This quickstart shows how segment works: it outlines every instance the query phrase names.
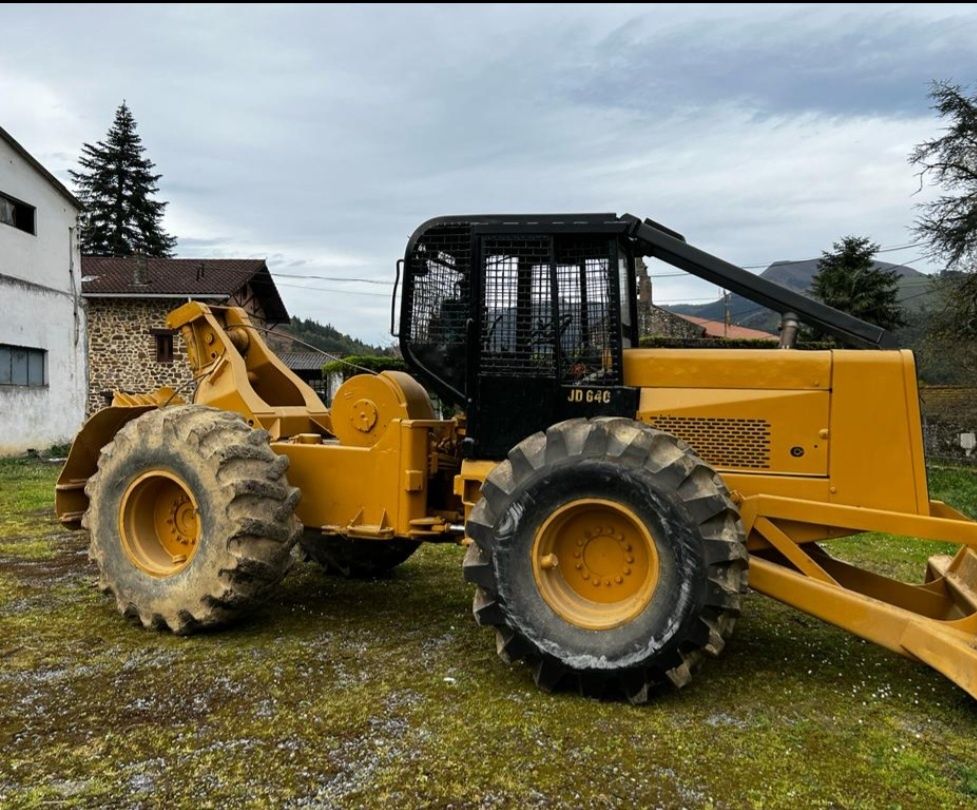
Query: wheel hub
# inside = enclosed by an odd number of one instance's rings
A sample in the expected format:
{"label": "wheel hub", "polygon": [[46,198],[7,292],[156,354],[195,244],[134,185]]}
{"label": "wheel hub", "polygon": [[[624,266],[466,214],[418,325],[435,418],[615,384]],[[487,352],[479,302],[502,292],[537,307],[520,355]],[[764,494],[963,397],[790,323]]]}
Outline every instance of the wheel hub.
{"label": "wheel hub", "polygon": [[533,541],[532,558],[534,576],[544,601],[559,615],[575,625],[589,629],[607,629],[623,624],[639,615],[649,604],[658,581],[659,565],[655,542],[649,530],[630,508],[613,501],[598,499],[577,499],[561,506],[539,528]]}
{"label": "wheel hub", "polygon": [[200,536],[200,524],[197,505],[186,483],[178,476],[168,470],[151,470],[137,477],[127,488],[120,503],[119,516],[119,532],[123,548],[130,561],[139,569],[157,577],[165,577],[177,574],[188,565],[197,549]]}

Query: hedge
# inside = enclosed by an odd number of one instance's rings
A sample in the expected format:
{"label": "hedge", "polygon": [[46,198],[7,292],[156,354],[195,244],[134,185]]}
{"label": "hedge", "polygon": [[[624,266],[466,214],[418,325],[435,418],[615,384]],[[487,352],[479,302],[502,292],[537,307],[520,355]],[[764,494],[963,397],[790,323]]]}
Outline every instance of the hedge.
{"label": "hedge", "polygon": [[[779,347],[776,341],[754,339],[695,338],[679,338],[659,336],[644,336],[639,339],[639,346],[643,348],[696,348],[739,349],[770,349]],[[811,350],[837,348],[829,342],[823,341],[799,341],[795,348],[802,350]]]}
{"label": "hedge", "polygon": [[339,373],[346,379],[359,373],[370,372],[378,372],[388,370],[406,371],[407,367],[402,358],[394,356],[362,355],[348,355],[341,359],[331,360],[323,365],[322,370],[324,375]]}

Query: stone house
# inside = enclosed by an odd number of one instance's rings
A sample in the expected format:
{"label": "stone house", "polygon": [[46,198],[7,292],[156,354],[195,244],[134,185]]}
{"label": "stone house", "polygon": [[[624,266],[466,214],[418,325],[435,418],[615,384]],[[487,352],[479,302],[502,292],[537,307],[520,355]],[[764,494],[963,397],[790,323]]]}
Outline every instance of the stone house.
{"label": "stone house", "polygon": [[165,327],[166,314],[190,299],[216,305],[240,306],[246,309],[257,325],[266,327],[288,322],[289,317],[264,259],[209,259],[81,256],[82,291],[88,310],[88,362],[89,376],[87,408],[89,414],[109,403],[113,389],[134,393],[149,392],[161,386],[169,386],[187,394],[192,393],[192,380],[181,336]]}
{"label": "stone house", "polygon": [[733,340],[746,340],[779,342],[778,336],[759,330],[683,314],[675,313],[654,305],[652,301],[652,282],[645,263],[640,257],[636,263],[636,272],[638,287],[638,313],[639,335],[649,337],[690,340],[718,338]]}
{"label": "stone house", "polygon": [[638,288],[637,300],[639,336],[647,336],[690,339],[702,337],[702,330],[675,314],[652,304],[652,283],[645,261],[639,257],[635,264]]}
{"label": "stone house", "polygon": [[84,418],[86,397],[85,312],[80,293],[80,256],[77,239],[77,227],[81,204],[36,158],[0,127],[0,330],[0,455],[16,455],[31,449],[42,450],[71,440]]}

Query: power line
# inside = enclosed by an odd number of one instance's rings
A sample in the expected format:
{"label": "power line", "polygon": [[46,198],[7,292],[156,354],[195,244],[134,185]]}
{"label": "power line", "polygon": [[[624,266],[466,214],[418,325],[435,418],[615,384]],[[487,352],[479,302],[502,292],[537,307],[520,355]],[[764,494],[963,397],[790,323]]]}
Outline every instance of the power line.
{"label": "power line", "polygon": [[332,281],[341,282],[350,282],[381,285],[389,286],[394,282],[390,281],[353,277],[343,277],[319,275],[312,274],[304,275],[279,273],[269,271],[272,276],[282,278],[307,279]]}
{"label": "power line", "polygon": [[[269,273],[272,277],[327,281],[345,283],[358,283],[387,286],[392,286],[392,281],[372,278],[324,275],[318,274],[296,274],[273,271],[269,268]],[[781,266],[804,263],[822,258],[819,256],[806,259],[770,262],[764,264],[738,265],[743,269],[764,269],[775,263]],[[917,246],[920,242],[914,242],[903,245],[880,248],[876,253],[884,253],[901,251]],[[681,271],[673,273],[649,274],[649,278],[670,278],[688,276],[686,272]],[[254,275],[254,271],[243,269],[220,267],[221,272],[234,272]],[[206,267],[206,261],[224,261],[219,259],[200,259],[201,263]],[[908,261],[919,261],[926,258],[924,255]],[[337,292],[333,290],[326,291]]]}
{"label": "power line", "polygon": [[326,292],[349,295],[355,295],[379,297],[389,300],[389,294],[385,293],[377,293],[364,291],[346,290],[334,289],[284,283],[279,283],[279,286],[305,290],[312,291],[319,291]]}
{"label": "power line", "polygon": [[[780,266],[799,264],[805,263],[811,261],[820,260],[823,256],[818,256],[805,259],[771,262],[767,264],[741,265],[742,269],[764,269],[769,267],[775,263]],[[883,253],[896,252],[918,246],[921,242],[915,242],[903,245],[880,248],[874,254]],[[924,257],[918,257],[909,261],[917,261]]]}
{"label": "power line", "polygon": [[667,304],[678,304],[702,302],[704,301],[711,302],[721,300],[721,296],[718,298],[711,296],[708,297],[675,299],[651,301],[652,305]]}
{"label": "power line", "polygon": [[[767,269],[773,265],[782,266],[799,264],[819,260],[823,257],[819,256],[806,259],[781,261],[781,259],[764,264],[736,265],[742,269]],[[895,252],[912,248],[922,244],[918,242],[903,245],[881,248],[875,253],[884,253]],[[673,273],[649,274],[649,278],[669,278],[682,277],[690,275],[689,273],[682,271]],[[909,262],[915,262],[927,259],[926,255],[907,260]]]}

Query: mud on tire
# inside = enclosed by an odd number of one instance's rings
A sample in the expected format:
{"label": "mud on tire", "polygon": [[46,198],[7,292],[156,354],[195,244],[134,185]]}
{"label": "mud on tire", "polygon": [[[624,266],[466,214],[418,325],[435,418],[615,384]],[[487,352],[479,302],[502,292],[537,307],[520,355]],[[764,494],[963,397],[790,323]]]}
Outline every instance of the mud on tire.
{"label": "mud on tire", "polygon": [[[644,703],[659,685],[683,687],[706,655],[718,655],[732,631],[747,584],[747,555],[742,524],[721,478],[684,443],[672,436],[627,418],[571,419],[525,439],[488,475],[466,528],[473,541],[464,559],[464,577],[477,586],[472,608],[477,622],[495,629],[498,654],[506,661],[526,661],[539,687],[549,690],[568,688],[593,697],[625,697],[633,703]],[[659,560],[660,576],[647,604],[638,615],[611,629],[589,630],[565,619],[543,597],[532,572],[531,556],[535,536],[549,516],[578,499],[598,499],[623,506],[649,528]]]}
{"label": "mud on tire", "polygon": [[[100,454],[97,473],[88,480],[85,490],[91,503],[81,523],[91,534],[90,556],[98,565],[100,589],[114,596],[120,613],[144,626],[185,634],[226,623],[267,595],[287,572],[292,548],[302,528],[293,511],[301,493],[285,479],[288,459],[271,451],[266,431],[250,429],[236,414],[192,404],[151,411],[126,424]],[[199,535],[194,553],[182,569],[168,576],[153,575],[135,564],[123,545],[120,512],[124,494],[142,474],[158,470],[177,476],[196,500]]]}

